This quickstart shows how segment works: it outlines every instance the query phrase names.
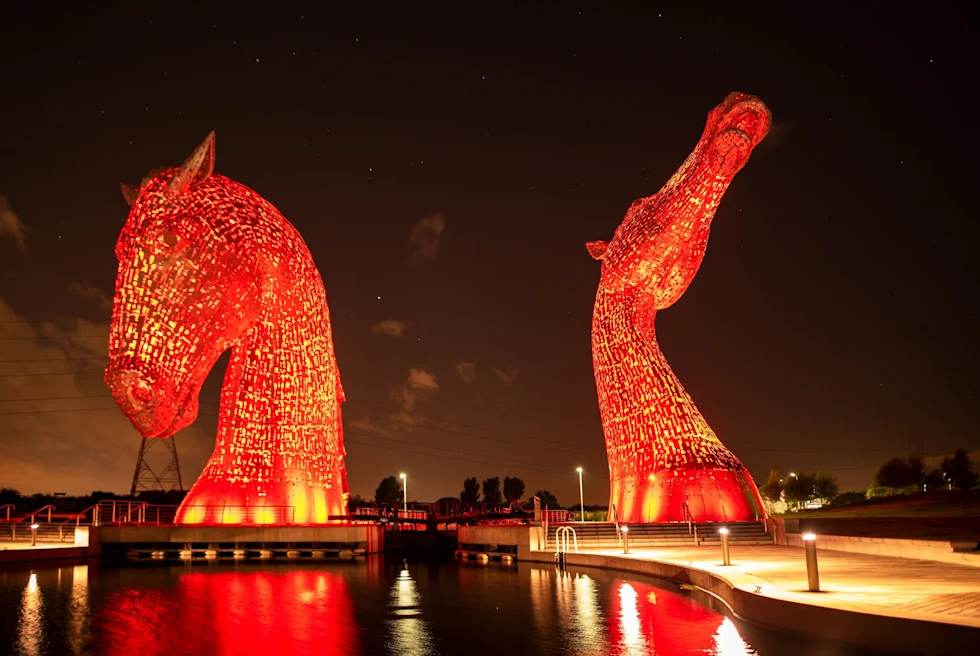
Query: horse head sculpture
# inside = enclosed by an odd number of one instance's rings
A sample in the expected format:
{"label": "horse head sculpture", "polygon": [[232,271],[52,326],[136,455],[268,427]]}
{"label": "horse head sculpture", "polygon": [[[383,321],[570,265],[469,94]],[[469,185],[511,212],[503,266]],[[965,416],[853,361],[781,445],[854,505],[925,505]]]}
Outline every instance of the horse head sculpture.
{"label": "horse head sculpture", "polygon": [[603,261],[593,318],[593,360],[610,470],[611,498],[621,522],[684,521],[689,515],[699,521],[728,521],[752,518],[762,512],[758,490],[741,462],[720,442],[665,360],[654,333],[655,312],[668,308],[682,296],[697,273],[705,253],[711,222],[722,198],[732,180],[767,133],[771,123],[770,111],[758,98],[734,92],[709,113],[703,135],[684,163],[657,194],[634,201],[611,241],[590,242],[586,245],[593,258]]}
{"label": "horse head sculpture", "polygon": [[334,351],[325,290],[309,250],[298,232],[270,203],[244,185],[214,173],[215,140],[213,132],[181,166],[153,172],[139,187],[123,186],[123,194],[132,207],[116,245],[118,268],[105,379],[118,405],[144,438],[168,438],[197,419],[200,387],[222,352],[233,349],[222,390],[215,451],[178,511],[177,523],[325,523],[330,515],[346,515],[346,482],[340,406],[344,398]]}

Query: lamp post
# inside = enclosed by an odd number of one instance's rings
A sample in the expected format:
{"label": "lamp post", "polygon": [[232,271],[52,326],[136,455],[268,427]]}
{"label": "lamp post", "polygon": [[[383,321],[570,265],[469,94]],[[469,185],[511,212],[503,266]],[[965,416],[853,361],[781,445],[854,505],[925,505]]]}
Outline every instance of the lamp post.
{"label": "lamp post", "polygon": [[404,473],[400,473],[400,477],[403,483],[403,508],[407,518],[407,475]]}
{"label": "lamp post", "polygon": [[718,530],[722,538],[721,539],[722,553],[724,566],[730,566],[729,537],[729,531],[726,526]]}
{"label": "lamp post", "polygon": [[805,533],[802,537],[804,542],[805,556],[807,569],[808,587],[810,592],[820,592],[816,545],[816,535],[812,533]]}
{"label": "lamp post", "polygon": [[629,554],[628,535],[628,527],[623,525],[620,529],[623,537],[624,554]]}
{"label": "lamp post", "polygon": [[39,527],[37,523],[29,525],[32,531],[32,535],[31,546],[36,546],[36,540],[37,530]]}
{"label": "lamp post", "polygon": [[584,522],[585,521],[584,510],[584,503],[583,480],[583,467],[577,467],[578,474],[580,486],[580,513],[581,521]]}

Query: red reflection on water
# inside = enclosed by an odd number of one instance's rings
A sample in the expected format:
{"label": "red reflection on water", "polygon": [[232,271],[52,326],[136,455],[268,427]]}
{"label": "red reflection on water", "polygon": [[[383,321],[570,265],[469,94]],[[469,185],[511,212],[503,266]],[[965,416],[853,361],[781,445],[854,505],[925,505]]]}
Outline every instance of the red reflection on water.
{"label": "red reflection on water", "polygon": [[352,600],[344,576],[316,570],[293,570],[281,572],[193,572],[181,575],[173,588],[129,588],[111,595],[93,619],[93,635],[99,636],[97,652],[113,656],[124,656],[184,653],[189,654],[227,655],[309,653],[343,656],[361,653]]}
{"label": "red reflection on water", "polygon": [[618,580],[610,589],[610,607],[614,610],[607,619],[609,631],[609,654],[656,654],[660,656],[671,656],[685,654],[720,654],[715,636],[725,617],[694,602],[687,597],[662,588],[638,582]]}

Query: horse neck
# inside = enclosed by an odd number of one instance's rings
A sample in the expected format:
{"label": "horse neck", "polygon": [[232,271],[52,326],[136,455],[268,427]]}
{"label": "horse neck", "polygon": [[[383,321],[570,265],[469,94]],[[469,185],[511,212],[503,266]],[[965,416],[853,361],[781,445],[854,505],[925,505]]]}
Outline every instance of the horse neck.
{"label": "horse neck", "polygon": [[607,412],[627,415],[644,411],[653,406],[657,411],[651,421],[672,418],[679,419],[713,436],[710,428],[666,360],[657,342],[654,326],[656,312],[648,306],[644,309],[638,308],[636,288],[607,291],[600,286],[593,317],[593,358],[600,399],[607,397],[615,398],[617,403],[602,408],[604,423],[614,418],[604,416]]}
{"label": "horse neck", "polygon": [[285,427],[293,427],[315,442],[310,444],[310,449],[337,447],[339,408],[337,372],[325,296],[315,270],[315,281],[308,276],[298,276],[279,279],[273,287],[265,292],[260,316],[241,342],[232,352],[221,400],[221,413],[231,419],[232,433],[227,436],[231,441],[273,438],[273,433]]}

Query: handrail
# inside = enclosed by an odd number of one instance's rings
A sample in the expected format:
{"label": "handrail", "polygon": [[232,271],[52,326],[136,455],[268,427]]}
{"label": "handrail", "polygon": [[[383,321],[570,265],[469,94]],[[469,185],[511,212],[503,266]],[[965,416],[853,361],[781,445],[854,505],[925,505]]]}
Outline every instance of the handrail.
{"label": "handrail", "polygon": [[617,538],[617,544],[622,547],[622,541],[619,522],[617,509],[615,503],[613,503],[611,513],[613,518],[613,522],[615,526],[615,530]]}
{"label": "handrail", "polygon": [[699,546],[699,542],[697,528],[697,522],[694,520],[693,515],[690,510],[688,502],[685,500],[682,504],[682,509],[683,509],[685,518],[688,524],[689,534],[693,534],[694,542],[695,546]]}
{"label": "handrail", "polygon": [[568,537],[570,533],[574,543],[575,552],[578,553],[577,536],[574,528],[567,526],[560,526],[556,532],[556,554],[567,553],[568,551],[569,541]]}
{"label": "handrail", "polygon": [[34,519],[36,515],[46,510],[48,511],[48,523],[51,523],[52,510],[56,510],[56,508],[52,503],[45,506],[21,517],[20,518],[11,522],[15,525],[28,519],[31,519],[31,524],[35,523]]}
{"label": "handrail", "polygon": [[6,510],[7,518],[6,516],[6,521],[11,521],[11,510],[15,510],[16,506],[13,504],[5,504],[0,507],[0,511]]}
{"label": "handrail", "polygon": [[[104,499],[99,502],[100,509],[99,514],[100,523],[114,523],[121,521],[121,517],[129,518],[136,505],[136,509],[145,509],[149,504],[145,501],[138,501],[122,499]],[[125,514],[121,515],[117,515],[117,509],[121,514],[125,509]]]}
{"label": "handrail", "polygon": [[97,503],[69,517],[58,525],[59,531],[59,541],[63,541],[65,524],[75,520],[76,527],[80,526],[80,520],[91,510],[93,515],[92,526],[98,526],[99,508],[99,504]]}

